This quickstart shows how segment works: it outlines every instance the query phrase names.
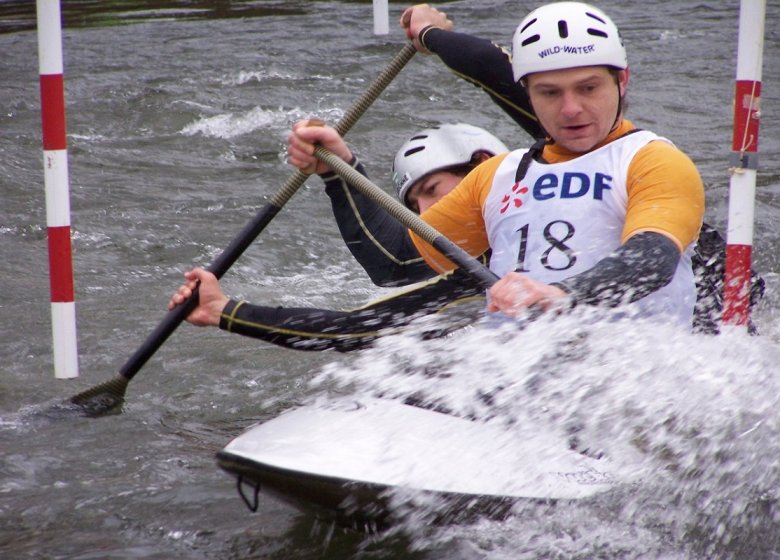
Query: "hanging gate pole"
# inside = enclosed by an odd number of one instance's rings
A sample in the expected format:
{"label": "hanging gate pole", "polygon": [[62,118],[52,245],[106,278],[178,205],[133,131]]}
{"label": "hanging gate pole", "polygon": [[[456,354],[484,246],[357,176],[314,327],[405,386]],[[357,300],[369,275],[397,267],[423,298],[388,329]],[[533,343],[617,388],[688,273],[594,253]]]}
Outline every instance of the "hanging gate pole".
{"label": "hanging gate pole", "polygon": [[724,290],[723,325],[747,327],[749,316],[750,277],[758,152],[761,82],[765,11],[765,0],[741,0],[740,8],[736,81],[735,89],[730,188]]}
{"label": "hanging gate pole", "polygon": [[57,378],[72,378],[78,376],[78,360],[72,262],[68,167],[66,139],[63,69],[60,0],[36,0],[37,23],[44,162],[44,176],[48,241],[54,371]]}

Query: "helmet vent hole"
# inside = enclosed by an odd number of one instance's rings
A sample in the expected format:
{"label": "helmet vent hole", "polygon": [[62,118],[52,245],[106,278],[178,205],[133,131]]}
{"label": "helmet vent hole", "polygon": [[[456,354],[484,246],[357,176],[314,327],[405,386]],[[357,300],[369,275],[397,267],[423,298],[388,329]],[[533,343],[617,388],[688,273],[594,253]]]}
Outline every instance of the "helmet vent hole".
{"label": "helmet vent hole", "polygon": [[560,37],[564,39],[568,37],[568,29],[567,22],[564,20],[559,20],[558,23],[558,32]]}
{"label": "helmet vent hole", "polygon": [[[424,150],[426,148],[423,146],[417,146],[419,147],[415,147],[408,150],[404,153],[404,156],[407,157]],[[420,138],[424,138],[427,136],[423,136]]]}
{"label": "helmet vent hole", "polygon": [[420,140],[428,138],[428,135],[426,134],[419,134],[421,135],[416,135],[412,137],[409,141],[416,140]]}
{"label": "helmet vent hole", "polygon": [[586,32],[590,35],[606,38],[608,37],[607,33],[598,29],[588,28]]}
{"label": "helmet vent hole", "polygon": [[530,21],[524,26],[522,28],[520,31],[521,33],[525,31],[529,27],[537,21],[537,18],[535,18]]}
{"label": "helmet vent hole", "polygon": [[540,35],[536,34],[527,38],[522,41],[521,45],[524,47],[528,45],[536,42],[540,40]]}
{"label": "helmet vent hole", "polygon": [[600,22],[601,23],[606,25],[606,21],[600,17],[592,13],[588,12],[586,12],[586,14],[587,16]]}

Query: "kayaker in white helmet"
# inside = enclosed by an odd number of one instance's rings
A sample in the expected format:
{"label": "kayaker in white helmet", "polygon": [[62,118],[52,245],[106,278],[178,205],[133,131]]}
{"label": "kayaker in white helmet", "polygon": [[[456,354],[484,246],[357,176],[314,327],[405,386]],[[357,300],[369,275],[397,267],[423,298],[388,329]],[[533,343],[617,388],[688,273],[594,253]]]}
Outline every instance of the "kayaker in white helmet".
{"label": "kayaker in white helmet", "polygon": [[[531,306],[557,310],[579,304],[621,308],[621,312],[656,317],[690,327],[696,297],[691,257],[704,212],[704,192],[700,176],[693,162],[668,140],[638,129],[623,116],[629,77],[627,57],[617,27],[603,11],[581,2],[557,2],[540,7],[524,18],[514,34],[512,56],[514,87],[526,89],[533,112],[548,137],[530,150],[520,149],[483,164],[446,197],[422,214],[423,220],[476,256],[492,248],[491,269],[502,278],[490,291],[489,310],[517,316]],[[432,269],[439,272],[453,269],[453,264],[412,233],[405,234]],[[297,133],[302,155],[311,148],[304,143],[322,141],[308,127],[306,139]],[[317,163],[303,156],[293,163],[303,168]],[[401,270],[406,262],[389,266]]]}

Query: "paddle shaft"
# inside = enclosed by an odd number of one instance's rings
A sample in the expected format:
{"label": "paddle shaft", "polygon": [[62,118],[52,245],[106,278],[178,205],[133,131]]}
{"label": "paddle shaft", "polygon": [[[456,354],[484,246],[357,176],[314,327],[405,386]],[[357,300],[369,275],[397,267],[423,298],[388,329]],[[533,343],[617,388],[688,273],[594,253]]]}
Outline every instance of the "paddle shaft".
{"label": "paddle shaft", "polygon": [[[207,269],[220,279],[296,192],[309,176],[300,171],[296,171],[231,242]],[[167,313],[163,319],[119,370],[120,375],[130,380],[197,306],[198,302],[197,288],[192,296],[185,302]],[[401,50],[339,121],[335,127],[340,135],[345,135],[412,57],[416,51],[412,44],[407,44]]]}
{"label": "paddle shaft", "polygon": [[405,226],[410,229],[459,266],[483,287],[487,289],[493,285],[498,279],[496,275],[476,259],[421,219],[418,215],[407,208],[344,161],[338,156],[322,146],[316,146],[314,155],[329,166],[338,174],[362,193],[380,206]]}

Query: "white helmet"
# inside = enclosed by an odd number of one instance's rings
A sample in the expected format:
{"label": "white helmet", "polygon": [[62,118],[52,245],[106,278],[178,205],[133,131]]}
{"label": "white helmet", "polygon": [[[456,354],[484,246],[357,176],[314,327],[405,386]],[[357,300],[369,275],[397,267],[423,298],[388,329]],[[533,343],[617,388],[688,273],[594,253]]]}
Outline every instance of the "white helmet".
{"label": "white helmet", "polygon": [[393,165],[393,179],[399,199],[406,205],[406,194],[412,185],[425,176],[437,171],[443,171],[450,168],[469,164],[476,152],[486,152],[492,155],[509,151],[507,147],[497,138],[482,128],[462,123],[457,124],[444,124],[418,132],[402,145],[395,157]]}
{"label": "white helmet", "polygon": [[627,55],[617,28],[610,18],[602,10],[581,2],[556,2],[540,7],[532,12],[520,23],[513,37],[512,67],[515,80],[519,81],[530,73],[588,66],[609,66],[621,69],[627,69]]}

